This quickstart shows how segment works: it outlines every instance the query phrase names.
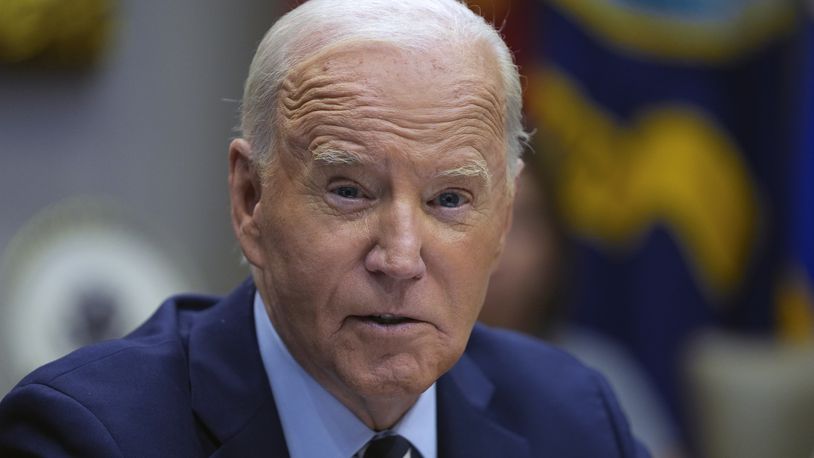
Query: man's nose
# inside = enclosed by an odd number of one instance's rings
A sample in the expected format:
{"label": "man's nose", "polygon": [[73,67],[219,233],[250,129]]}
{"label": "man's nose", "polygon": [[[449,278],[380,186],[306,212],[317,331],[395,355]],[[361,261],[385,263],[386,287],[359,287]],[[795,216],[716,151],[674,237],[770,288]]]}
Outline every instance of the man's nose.
{"label": "man's nose", "polygon": [[426,271],[426,266],[422,257],[421,209],[404,202],[395,202],[388,208],[384,209],[380,217],[378,226],[374,235],[375,242],[365,259],[365,265],[368,271],[374,273],[381,273],[395,279],[407,280],[422,278]]}

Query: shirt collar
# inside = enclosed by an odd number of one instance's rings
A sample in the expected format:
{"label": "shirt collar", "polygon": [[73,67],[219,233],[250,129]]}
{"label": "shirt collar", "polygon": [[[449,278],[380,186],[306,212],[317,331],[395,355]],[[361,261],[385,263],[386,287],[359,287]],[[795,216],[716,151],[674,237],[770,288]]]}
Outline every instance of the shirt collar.
{"label": "shirt collar", "polygon": [[[272,325],[260,295],[256,292],[254,302],[254,314],[258,346],[279,414],[288,449],[293,458],[332,456],[350,458],[378,433],[369,428],[307,373],[292,356]],[[437,453],[436,426],[436,385],[432,384],[418,399],[414,405],[391,431],[408,439],[424,458],[436,458]]]}

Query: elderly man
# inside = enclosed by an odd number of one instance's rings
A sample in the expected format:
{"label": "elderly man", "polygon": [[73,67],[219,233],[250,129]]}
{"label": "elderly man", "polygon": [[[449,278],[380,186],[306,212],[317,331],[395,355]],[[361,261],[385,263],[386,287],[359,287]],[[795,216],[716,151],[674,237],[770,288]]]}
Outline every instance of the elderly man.
{"label": "elderly man", "polygon": [[515,178],[522,165],[519,157],[526,134],[522,131],[520,81],[508,49],[494,29],[456,0],[311,0],[279,20],[259,45],[245,87],[242,121],[243,138],[232,141],[229,151],[229,182],[234,230],[253,277],[223,300],[183,295],[168,300],[147,323],[126,338],[82,349],[29,375],[0,403],[0,455],[153,456],[435,457],[472,456],[632,457],[640,453],[607,385],[599,375],[537,341],[474,325],[510,221]]}

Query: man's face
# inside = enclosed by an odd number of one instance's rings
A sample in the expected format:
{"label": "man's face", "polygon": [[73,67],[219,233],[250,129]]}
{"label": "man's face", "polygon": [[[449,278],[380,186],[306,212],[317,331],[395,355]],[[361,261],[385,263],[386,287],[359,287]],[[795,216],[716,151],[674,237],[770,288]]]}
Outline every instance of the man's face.
{"label": "man's face", "polygon": [[456,362],[463,351],[480,308],[510,218],[511,192],[507,184],[504,136],[504,104],[497,64],[486,47],[475,46],[454,55],[442,52],[412,54],[384,44],[366,43],[325,49],[291,70],[281,89],[276,125],[279,136],[254,209],[256,235],[242,240],[273,324],[296,359],[321,383],[344,402],[351,398],[382,399],[421,393]]}

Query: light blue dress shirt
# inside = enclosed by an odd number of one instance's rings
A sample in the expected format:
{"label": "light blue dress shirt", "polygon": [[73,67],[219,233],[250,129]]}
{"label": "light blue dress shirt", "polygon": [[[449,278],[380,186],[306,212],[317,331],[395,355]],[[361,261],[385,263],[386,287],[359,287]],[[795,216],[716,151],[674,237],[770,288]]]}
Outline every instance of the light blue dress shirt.
{"label": "light blue dress shirt", "polygon": [[[262,359],[270,384],[282,426],[288,450],[292,458],[352,457],[364,447],[371,438],[381,434],[370,429],[349,410],[307,373],[292,356],[272,325],[260,295],[256,293],[254,301],[254,312],[257,340]],[[415,404],[390,431],[407,438],[424,458],[437,458],[436,425],[436,387],[434,383],[420,396]]]}

